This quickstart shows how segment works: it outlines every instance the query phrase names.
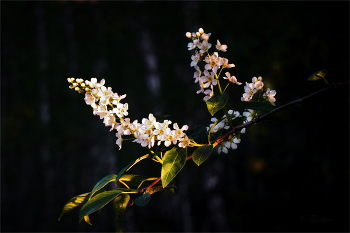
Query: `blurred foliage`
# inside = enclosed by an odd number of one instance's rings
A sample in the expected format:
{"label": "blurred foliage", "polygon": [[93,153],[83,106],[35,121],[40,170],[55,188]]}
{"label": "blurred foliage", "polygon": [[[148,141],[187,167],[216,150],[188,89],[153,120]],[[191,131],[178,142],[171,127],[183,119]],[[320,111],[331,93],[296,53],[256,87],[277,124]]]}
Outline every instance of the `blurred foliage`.
{"label": "blurred foliage", "polygon": [[[180,125],[208,125],[210,118],[201,95],[196,95],[197,85],[193,83],[193,72],[185,33],[203,27],[206,32],[212,32],[211,43],[217,40],[228,45],[227,59],[237,66],[229,71],[241,82],[249,82],[253,76],[263,76],[265,85],[277,91],[277,105],[281,105],[324,87],[322,82],[307,83],[307,77],[319,70],[328,70],[327,80],[331,83],[349,80],[349,2],[341,2],[110,2],[88,1],[19,2],[1,1],[1,171],[2,231],[114,231],[112,207],[90,216],[92,226],[79,222],[77,209],[57,222],[62,207],[72,196],[90,191],[99,179],[109,174],[115,174],[132,160],[145,153],[142,148],[125,144],[120,152],[115,144],[116,138],[84,102],[83,97],[68,88],[67,77],[105,79],[107,85],[120,94],[126,93],[130,118],[140,120],[150,113],[171,115],[170,119]],[[177,178],[175,195],[155,194],[147,207],[133,207],[126,210],[124,228],[128,231],[349,231],[349,90],[345,88],[324,95],[284,112],[289,121],[266,121],[248,129],[237,149],[226,155],[212,156],[199,167],[189,161]],[[334,219],[331,224],[300,221],[305,214]],[[157,93],[150,90],[149,75],[159,76],[160,88]],[[239,100],[243,90],[235,87],[230,90],[232,104]],[[154,166],[148,163],[131,168],[130,173],[144,174],[145,166]],[[160,176],[157,166],[149,176]],[[149,67],[148,62],[155,58],[155,68]]]}

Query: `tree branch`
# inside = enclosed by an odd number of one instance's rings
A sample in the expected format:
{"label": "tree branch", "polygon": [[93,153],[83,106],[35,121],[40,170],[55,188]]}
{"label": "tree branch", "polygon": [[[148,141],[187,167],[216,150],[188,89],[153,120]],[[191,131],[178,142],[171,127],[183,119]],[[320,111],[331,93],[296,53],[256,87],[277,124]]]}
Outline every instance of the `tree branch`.
{"label": "tree branch", "polygon": [[[334,84],[333,85],[315,92],[304,97],[298,99],[286,104],[276,108],[262,115],[255,118],[251,121],[245,123],[241,125],[234,127],[227,133],[219,138],[215,141],[214,140],[213,147],[215,147],[216,146],[226,138],[233,134],[237,131],[250,126],[258,122],[263,120],[269,116],[297,103],[301,103],[307,99],[308,99],[314,96],[329,90],[334,89],[340,88],[349,84],[349,81],[345,81],[345,82]],[[161,177],[160,177],[150,185],[147,187],[140,190],[141,193],[147,192],[156,184],[161,180]],[[192,158],[192,154],[186,158],[186,161]]]}
{"label": "tree branch", "polygon": [[345,82],[334,84],[333,85],[315,92],[299,99],[298,99],[286,104],[272,110],[262,115],[255,118],[251,121],[245,123],[241,125],[234,127],[227,133],[219,138],[215,141],[214,140],[213,147],[215,147],[216,146],[226,138],[233,134],[237,131],[250,126],[254,124],[263,120],[269,116],[297,103],[301,103],[307,99],[319,94],[330,90],[340,88],[349,85],[349,81],[345,81]]}

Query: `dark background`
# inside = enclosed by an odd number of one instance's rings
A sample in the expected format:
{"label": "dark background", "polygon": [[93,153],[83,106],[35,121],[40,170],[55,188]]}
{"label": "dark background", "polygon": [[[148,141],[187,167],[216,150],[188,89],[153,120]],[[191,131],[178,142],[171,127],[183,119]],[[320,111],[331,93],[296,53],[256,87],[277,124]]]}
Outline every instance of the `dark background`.
{"label": "dark background", "polygon": [[[195,31],[200,27],[212,34],[210,41],[215,45],[217,39],[228,46],[228,52],[219,54],[237,66],[229,71],[241,82],[251,82],[252,76],[262,76],[266,86],[277,91],[276,99],[279,106],[325,87],[323,81],[307,82],[307,77],[319,70],[328,70],[327,78],[331,83],[349,80],[349,2],[165,2],[99,2],[95,1],[75,2],[60,1],[44,2],[16,2],[1,1],[1,231],[114,231],[114,214],[110,203],[99,213],[90,215],[92,226],[78,220],[79,207],[57,220],[64,205],[73,196],[91,191],[96,182],[108,174],[115,174],[132,160],[147,152],[135,143],[124,143],[121,151],[115,143],[116,137],[83,101],[84,96],[68,88],[67,77],[88,79],[95,77],[106,80],[106,84],[119,94],[127,94],[130,118],[140,120],[150,113],[171,115],[170,119],[180,125],[208,125],[211,120],[201,96],[195,93],[198,87],[192,80],[194,69],[189,66],[191,61],[185,33]],[[131,206],[125,212],[125,231],[349,231],[349,88],[345,88],[325,93],[278,114],[289,121],[266,121],[247,129],[237,150],[231,150],[228,155],[215,153],[199,168],[190,160],[176,178],[176,194],[156,193],[146,207]],[[142,161],[129,172],[159,176],[161,168]],[[230,89],[230,102],[240,101],[243,86]]]}

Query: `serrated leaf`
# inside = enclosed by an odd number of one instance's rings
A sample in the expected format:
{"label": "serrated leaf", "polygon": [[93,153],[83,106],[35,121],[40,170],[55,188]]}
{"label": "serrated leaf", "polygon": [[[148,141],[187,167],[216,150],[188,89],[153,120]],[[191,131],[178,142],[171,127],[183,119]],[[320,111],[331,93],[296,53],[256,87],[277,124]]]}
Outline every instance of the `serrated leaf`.
{"label": "serrated leaf", "polygon": [[164,155],[162,167],[161,172],[161,176],[162,184],[163,188],[167,186],[170,183],[183,167],[185,165],[187,154],[186,149],[177,147],[173,147],[171,150],[167,151]]}
{"label": "serrated leaf", "polygon": [[225,106],[229,98],[229,95],[226,93],[224,93],[218,96],[215,96],[206,101],[206,103],[208,110],[211,115],[212,116],[221,109]]}
{"label": "serrated leaf", "polygon": [[68,212],[74,208],[78,206],[82,203],[88,200],[88,195],[89,197],[90,192],[88,193],[82,194],[74,197],[67,202],[63,208],[63,209],[59,218],[58,220],[59,222],[61,218],[64,214]]}
{"label": "serrated leaf", "polygon": [[122,190],[114,189],[115,190],[106,191],[98,194],[93,197],[85,203],[85,204],[80,211],[79,217],[80,221],[81,221],[83,217],[92,213],[102,208],[103,207],[123,192]]}
{"label": "serrated leaf", "polygon": [[323,70],[319,71],[313,74],[308,77],[307,81],[314,81],[316,80],[323,79],[326,84],[329,85],[330,85],[326,79],[325,80],[326,73],[327,75],[327,70]]}
{"label": "serrated leaf", "polygon": [[84,216],[84,218],[85,222],[92,226],[91,221],[90,223],[89,215],[88,215]]}
{"label": "serrated leaf", "polygon": [[90,194],[88,199],[90,199],[95,192],[101,189],[106,185],[112,181],[115,181],[117,175],[113,174],[109,174],[111,175],[108,175],[100,180],[94,187]]}
{"label": "serrated leaf", "polygon": [[148,192],[145,193],[141,196],[135,199],[134,201],[136,205],[141,206],[145,206],[149,202],[151,198],[151,194]]}
{"label": "serrated leaf", "polygon": [[119,181],[120,177],[124,175],[125,171],[126,172],[133,166],[137,163],[146,158],[151,157],[149,156],[151,155],[147,154],[141,157],[136,159],[137,160],[132,161],[117,174],[116,181]]}
{"label": "serrated leaf", "polygon": [[249,109],[265,111],[270,111],[274,109],[276,107],[271,104],[266,102],[251,102],[243,101],[235,104],[232,108],[233,109]]}
{"label": "serrated leaf", "polygon": [[213,150],[213,146],[211,145],[204,145],[199,147],[193,152],[192,157],[192,159],[198,166],[202,164],[211,154]]}
{"label": "serrated leaf", "polygon": [[115,199],[113,203],[113,207],[116,214],[116,221],[115,219],[116,227],[116,232],[123,232],[123,225],[124,213],[128,205],[130,198],[131,197],[127,194],[124,193],[115,198]]}

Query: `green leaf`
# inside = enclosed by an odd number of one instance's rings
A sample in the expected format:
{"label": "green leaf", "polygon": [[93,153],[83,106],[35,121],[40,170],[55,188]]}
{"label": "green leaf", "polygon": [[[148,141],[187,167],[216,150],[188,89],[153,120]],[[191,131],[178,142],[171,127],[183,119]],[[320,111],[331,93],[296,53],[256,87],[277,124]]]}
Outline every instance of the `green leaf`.
{"label": "green leaf", "polygon": [[226,93],[221,94],[223,95],[215,96],[206,101],[207,107],[209,112],[212,116],[221,109],[225,106],[229,98],[229,95]]}
{"label": "green leaf", "polygon": [[198,166],[202,164],[211,154],[213,150],[213,146],[211,145],[204,145],[199,147],[194,151],[192,155],[192,159]]}
{"label": "green leaf", "polygon": [[106,185],[112,181],[115,181],[116,176],[115,174],[112,174],[108,175],[100,180],[94,187],[90,194],[89,198],[87,199],[91,199],[92,195],[97,191],[101,189]]}
{"label": "green leaf", "polygon": [[162,167],[161,172],[161,176],[162,184],[163,188],[167,186],[170,183],[183,167],[185,165],[187,154],[186,149],[181,148],[177,147],[173,147],[171,150],[167,151],[164,155]]}
{"label": "green leaf", "polygon": [[141,157],[136,159],[137,160],[132,161],[117,174],[116,181],[119,181],[120,177],[124,175],[125,171],[126,172],[133,166],[137,163],[146,158],[151,157],[149,156],[151,155],[147,154]]}
{"label": "green leaf", "polygon": [[326,73],[327,75],[327,70],[323,70],[319,71],[313,74],[308,77],[307,81],[313,81],[321,79],[323,79],[326,84],[329,85],[330,85],[326,79],[325,78]]}
{"label": "green leaf", "polygon": [[60,221],[61,217],[66,213],[73,209],[74,208],[78,206],[83,202],[88,200],[88,196],[90,193],[91,192],[83,194],[74,197],[67,202],[63,208],[63,209],[59,218],[58,221]]}
{"label": "green leaf", "polygon": [[122,190],[114,189],[115,190],[106,191],[98,194],[93,197],[85,203],[85,204],[80,211],[79,217],[80,221],[81,221],[83,217],[92,213],[98,210],[103,207],[123,192]]}
{"label": "green leaf", "polygon": [[148,192],[145,193],[141,196],[135,199],[134,201],[136,205],[141,206],[145,206],[149,202],[151,198],[151,194]]}
{"label": "green leaf", "polygon": [[116,214],[116,221],[115,219],[116,227],[116,232],[123,232],[123,225],[124,213],[128,205],[130,198],[131,197],[127,194],[123,193],[116,198],[115,199],[113,203],[113,207]]}
{"label": "green leaf", "polygon": [[271,104],[266,102],[251,102],[243,101],[235,104],[232,108],[233,109],[251,109],[255,110],[270,111],[274,109],[276,107]]}

